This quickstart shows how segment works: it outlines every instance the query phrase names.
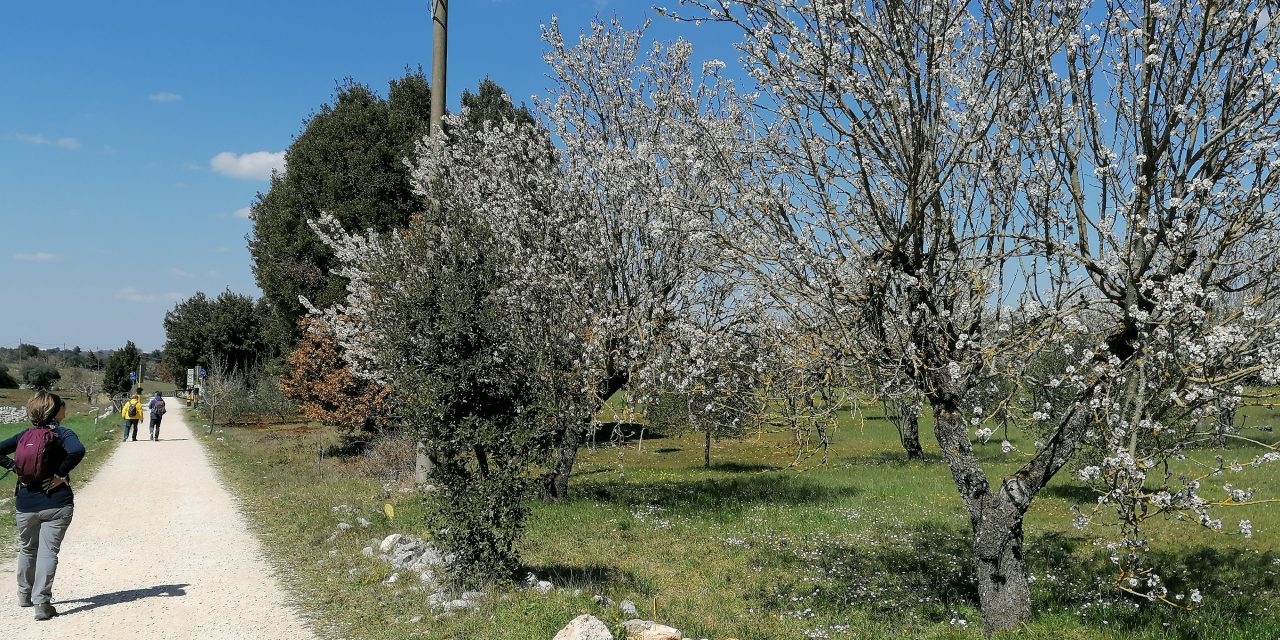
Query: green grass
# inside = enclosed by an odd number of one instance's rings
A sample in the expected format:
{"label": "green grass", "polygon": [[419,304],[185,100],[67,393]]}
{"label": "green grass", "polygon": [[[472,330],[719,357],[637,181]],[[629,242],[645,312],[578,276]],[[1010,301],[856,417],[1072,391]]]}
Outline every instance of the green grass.
{"label": "green grass", "polygon": [[[72,401],[69,405],[69,414],[63,424],[75,432],[86,448],[86,456],[71,475],[73,489],[84,485],[113,451],[120,432],[120,421],[111,416],[94,425],[94,418],[83,403]],[[10,474],[0,481],[0,496],[9,499],[0,510],[0,531],[13,532],[16,524],[12,500],[15,491],[16,475]],[[0,536],[0,556],[9,557],[13,555],[17,537],[6,534]],[[26,428],[26,424],[0,424],[0,440],[6,439]],[[19,395],[12,390],[4,390],[4,394],[0,396],[0,405],[12,406]],[[27,398],[21,398],[24,404]],[[24,391],[27,396],[31,393]]]}
{"label": "green grass", "polygon": [[[644,444],[583,450],[571,485],[574,498],[565,505],[536,504],[522,549],[528,569],[562,587],[547,595],[516,591],[475,612],[436,620],[412,579],[384,585],[391,568],[361,555],[360,549],[393,532],[423,533],[417,498],[358,474],[356,460],[316,456],[335,439],[329,430],[306,427],[220,430],[208,442],[303,604],[332,635],[355,639],[446,638],[547,639],[577,614],[593,613],[615,627],[624,619],[617,607],[604,607],[591,600],[595,593],[636,602],[642,616],[676,626],[692,638],[981,638],[966,516],[925,422],[926,461],[905,463],[893,430],[872,407],[857,424],[845,417],[825,466],[815,457],[787,470],[794,453],[784,436],[771,434],[715,445],[712,469],[702,469],[701,437],[646,436]],[[1029,627],[1007,637],[1061,640],[1103,638],[1185,638],[1268,639],[1280,635],[1280,511],[1262,506],[1238,507],[1223,515],[1225,522],[1252,519],[1254,538],[1216,534],[1185,523],[1153,523],[1152,549],[1172,594],[1197,588],[1205,595],[1205,606],[1190,612],[1159,604],[1140,604],[1115,590],[1108,555],[1095,541],[1103,530],[1076,531],[1070,524],[1071,507],[1094,499],[1065,472],[1036,500],[1025,527],[1036,617]],[[1273,497],[1280,489],[1274,467],[1205,482],[1211,493],[1227,481]],[[993,476],[1014,470],[1018,455],[1004,456],[995,443],[977,448]],[[331,511],[338,504],[353,505],[372,526],[352,528],[329,540],[342,516]],[[1243,411],[1253,428],[1280,416],[1276,411],[1254,406]],[[1248,460],[1257,451],[1241,447],[1192,456],[1207,462],[1217,455]],[[1249,428],[1247,435],[1274,443],[1275,434]],[[388,501],[397,508],[394,522],[381,512]],[[1030,451],[1031,443],[1013,433],[1013,444]]]}

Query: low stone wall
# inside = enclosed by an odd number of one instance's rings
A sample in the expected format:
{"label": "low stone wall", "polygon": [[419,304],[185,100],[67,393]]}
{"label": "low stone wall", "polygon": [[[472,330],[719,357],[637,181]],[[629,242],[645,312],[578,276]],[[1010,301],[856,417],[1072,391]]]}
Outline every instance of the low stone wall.
{"label": "low stone wall", "polygon": [[0,424],[14,424],[27,422],[27,414],[24,407],[18,407],[0,406]]}

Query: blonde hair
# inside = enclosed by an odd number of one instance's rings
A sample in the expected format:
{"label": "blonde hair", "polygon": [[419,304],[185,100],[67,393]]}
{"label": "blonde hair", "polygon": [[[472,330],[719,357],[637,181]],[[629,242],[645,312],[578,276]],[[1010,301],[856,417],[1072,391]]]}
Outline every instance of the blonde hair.
{"label": "blonde hair", "polygon": [[60,409],[64,406],[64,402],[58,395],[44,391],[38,391],[26,404],[27,412],[33,424],[37,426],[46,426],[55,420]]}

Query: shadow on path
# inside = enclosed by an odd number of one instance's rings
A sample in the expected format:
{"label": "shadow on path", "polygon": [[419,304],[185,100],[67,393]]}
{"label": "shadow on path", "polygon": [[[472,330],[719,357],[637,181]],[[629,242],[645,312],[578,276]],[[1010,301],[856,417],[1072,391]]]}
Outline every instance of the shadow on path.
{"label": "shadow on path", "polygon": [[187,584],[172,584],[113,592],[80,599],[58,601],[57,604],[62,605],[78,603],[86,603],[59,612],[60,617],[82,612],[105,606],[126,603],[153,597],[177,597],[186,595],[185,587],[191,586]]}

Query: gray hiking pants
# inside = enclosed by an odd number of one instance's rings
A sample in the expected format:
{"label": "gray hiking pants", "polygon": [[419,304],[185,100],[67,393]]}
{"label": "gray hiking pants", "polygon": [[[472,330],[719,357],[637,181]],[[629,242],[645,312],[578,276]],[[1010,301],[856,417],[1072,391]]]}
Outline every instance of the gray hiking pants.
{"label": "gray hiking pants", "polygon": [[16,514],[19,537],[17,568],[18,595],[20,599],[29,598],[33,604],[49,603],[52,595],[52,589],[58,563],[58,552],[73,517],[74,505],[35,512]]}

